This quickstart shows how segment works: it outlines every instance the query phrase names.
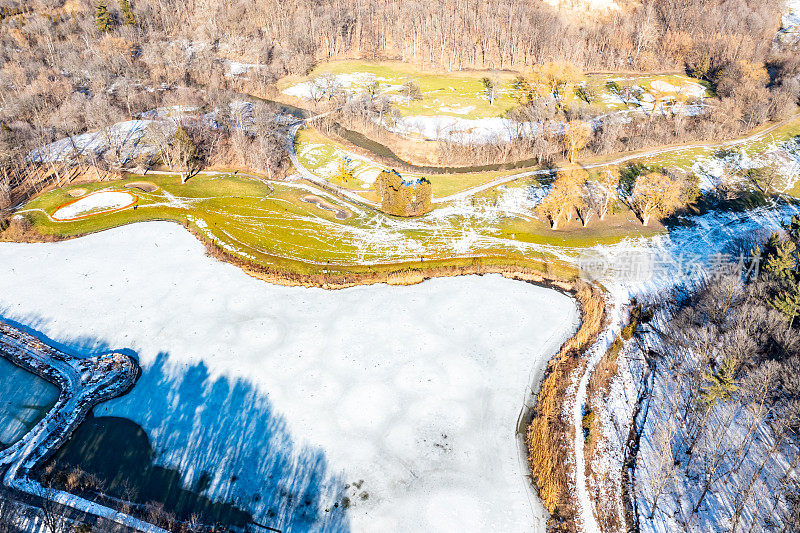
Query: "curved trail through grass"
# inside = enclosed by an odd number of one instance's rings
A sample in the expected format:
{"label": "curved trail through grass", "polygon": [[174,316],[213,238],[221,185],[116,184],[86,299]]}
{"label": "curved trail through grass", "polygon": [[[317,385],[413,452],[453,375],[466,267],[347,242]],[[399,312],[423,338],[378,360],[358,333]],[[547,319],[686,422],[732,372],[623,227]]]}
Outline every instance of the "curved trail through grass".
{"label": "curved trail through grass", "polygon": [[[741,138],[715,143],[700,143],[660,148],[629,154],[618,158],[596,163],[583,164],[579,165],[584,169],[593,169],[614,166],[639,159],[650,158],[670,153],[674,153],[686,150],[724,148],[743,145],[762,139],[783,126],[800,119],[800,113],[777,123],[762,131]],[[543,175],[568,169],[568,165],[552,169],[538,170],[524,172],[498,178],[488,183],[478,186],[448,196],[432,199],[433,203],[443,203],[466,198],[503,184],[515,181],[522,178]]]}
{"label": "curved trail through grass", "polygon": [[[641,159],[648,159],[668,154],[701,149],[706,149],[710,150],[744,145],[761,140],[782,127],[800,119],[800,112],[765,129],[743,137],[720,142],[703,142],[691,144],[662,147],[629,154],[615,158],[594,163],[580,164],[581,168],[589,170],[619,165]],[[288,147],[290,159],[302,177],[319,185],[331,189],[353,201],[375,208],[379,207],[378,203],[366,199],[362,196],[348,189],[331,183],[315,174],[302,163],[295,152],[294,141],[298,130],[305,124],[329,113],[325,113],[298,122],[290,128]],[[486,183],[472,187],[447,196],[432,198],[432,204],[442,204],[453,201],[465,199],[498,186],[529,177],[545,175],[575,167],[568,164],[550,169],[539,169],[519,172],[499,177]]]}

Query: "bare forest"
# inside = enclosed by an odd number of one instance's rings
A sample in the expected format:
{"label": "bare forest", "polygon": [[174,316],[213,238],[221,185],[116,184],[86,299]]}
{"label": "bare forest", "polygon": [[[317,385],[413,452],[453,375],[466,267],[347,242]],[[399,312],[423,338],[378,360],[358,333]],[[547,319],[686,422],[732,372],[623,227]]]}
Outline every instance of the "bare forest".
{"label": "bare forest", "polygon": [[[24,184],[69,179],[69,173],[53,161],[31,160],[31,151],[57,140],[104,129],[158,108],[194,105],[214,126],[203,131],[191,124],[167,135],[172,152],[184,152],[174,170],[189,173],[213,163],[279,175],[286,165],[277,108],[262,102],[243,119],[230,110],[237,99],[275,96],[275,81],[289,74],[304,75],[320,61],[337,58],[398,59],[425,69],[513,69],[529,80],[539,65],[565,65],[566,71],[683,71],[710,84],[718,98],[712,110],[695,116],[655,114],[634,122],[598,122],[580,142],[559,131],[559,124],[586,123],[598,114],[587,97],[585,104],[564,106],[551,96],[521,99],[511,119],[542,125],[543,135],[517,135],[512,141],[465,146],[442,142],[438,148],[441,162],[468,164],[532,160],[547,163],[562,157],[572,160],[582,152],[604,154],[679,141],[728,137],[795,112],[800,87],[796,78],[800,63],[796,56],[773,46],[783,4],[778,0],[649,0],[603,16],[574,17],[534,0],[481,0],[420,2],[392,0],[327,1],[281,0],[188,1],[152,0],[0,0],[0,206],[17,203],[32,193]],[[390,103],[362,98],[341,109],[335,117],[347,127],[374,127],[374,117],[392,113]],[[129,158],[110,133],[105,153],[80,153],[84,165],[107,172],[154,162]],[[229,61],[245,61],[259,66],[246,76],[231,75]],[[174,159],[160,149],[160,164]]]}
{"label": "bare forest", "polygon": [[797,248],[800,220],[795,216],[783,232],[774,234],[751,251],[752,262],[746,271],[720,260],[720,269],[707,281],[686,285],[657,300],[652,307],[653,319],[636,333],[633,358],[640,370],[643,404],[649,406],[646,418],[638,421],[642,426],[642,447],[636,465],[638,520],[660,522],[672,530],[794,531],[800,514],[800,487],[793,472],[799,461],[800,390],[798,380],[800,353],[796,332],[799,313]]}

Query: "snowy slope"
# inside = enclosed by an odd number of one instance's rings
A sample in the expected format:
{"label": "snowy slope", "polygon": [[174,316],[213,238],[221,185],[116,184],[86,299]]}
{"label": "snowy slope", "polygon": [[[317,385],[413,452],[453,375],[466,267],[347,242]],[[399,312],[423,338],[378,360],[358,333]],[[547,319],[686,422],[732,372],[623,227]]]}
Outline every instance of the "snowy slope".
{"label": "snowy slope", "polygon": [[[556,292],[494,276],[434,280],[412,287],[371,286],[338,291],[277,287],[250,278],[235,267],[204,257],[202,246],[179,226],[166,223],[136,224],[58,244],[0,244],[0,314],[36,328],[59,342],[98,350],[129,347],[137,352],[145,372],[131,395],[96,408],[96,415],[131,418],[147,431],[159,463],[180,469],[188,486],[206,471],[212,479],[206,495],[236,502],[252,511],[259,522],[290,531],[544,531],[544,511],[532,503],[515,432],[518,414],[549,357],[576,328],[577,315],[573,300]],[[348,496],[350,509],[332,507]]]}

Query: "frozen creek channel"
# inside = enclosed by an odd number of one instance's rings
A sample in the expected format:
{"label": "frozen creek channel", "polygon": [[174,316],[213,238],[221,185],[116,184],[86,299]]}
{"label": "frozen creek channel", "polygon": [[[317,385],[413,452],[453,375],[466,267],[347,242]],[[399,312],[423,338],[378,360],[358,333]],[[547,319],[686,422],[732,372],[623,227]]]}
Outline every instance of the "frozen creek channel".
{"label": "frozen creek channel", "polygon": [[55,244],[0,244],[0,316],[37,330],[65,348],[87,355],[130,348],[138,358],[144,373],[131,394],[96,407],[96,417],[123,417],[143,428],[155,453],[155,463],[180,471],[185,487],[198,486],[211,499],[234,503],[260,523],[290,531],[544,531],[545,512],[531,493],[515,433],[518,416],[553,353],[577,328],[578,314],[574,301],[559,292],[495,276],[437,279],[409,287],[371,286],[335,291],[274,286],[251,278],[236,268],[205,256],[202,245],[176,224],[156,222],[137,224]]}

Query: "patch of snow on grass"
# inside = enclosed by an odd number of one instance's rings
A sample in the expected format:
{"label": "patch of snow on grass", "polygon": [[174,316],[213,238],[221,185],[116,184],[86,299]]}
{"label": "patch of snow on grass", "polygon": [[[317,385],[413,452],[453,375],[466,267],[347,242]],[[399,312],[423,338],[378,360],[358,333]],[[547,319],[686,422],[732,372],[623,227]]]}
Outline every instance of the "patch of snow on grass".
{"label": "patch of snow on grass", "polygon": [[444,113],[451,113],[456,114],[465,115],[471,112],[475,109],[475,106],[468,106],[454,105],[452,106],[439,106],[438,111]]}
{"label": "patch of snow on grass", "polygon": [[417,134],[427,139],[442,140],[451,140],[455,142],[472,142],[483,143],[496,140],[503,141],[508,141],[524,133],[533,134],[531,127],[522,123],[499,117],[476,119],[468,119],[456,117],[412,115],[401,119],[398,123],[388,129],[398,133],[409,134]]}
{"label": "patch of snow on grass", "polygon": [[656,80],[650,83],[650,86],[652,90],[662,93],[673,93],[695,98],[703,98],[706,94],[706,88],[701,84],[694,82],[685,82],[680,86],[671,84],[662,80]]}

